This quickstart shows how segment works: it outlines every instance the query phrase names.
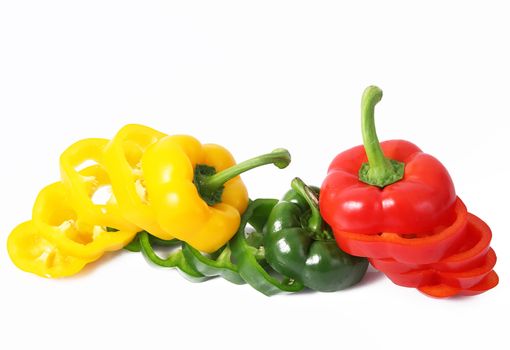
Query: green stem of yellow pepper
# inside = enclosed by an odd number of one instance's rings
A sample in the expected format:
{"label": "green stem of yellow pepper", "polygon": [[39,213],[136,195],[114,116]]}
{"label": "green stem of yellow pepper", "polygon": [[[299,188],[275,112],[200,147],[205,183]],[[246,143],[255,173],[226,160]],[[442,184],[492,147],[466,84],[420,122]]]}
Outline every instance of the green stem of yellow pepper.
{"label": "green stem of yellow pepper", "polygon": [[254,168],[269,164],[273,164],[280,169],[287,167],[290,163],[291,159],[290,153],[286,149],[278,148],[269,153],[258,156],[237,164],[227,169],[218,172],[212,167],[205,165],[197,165],[195,169],[194,182],[202,198],[207,204],[212,205],[221,202],[221,197],[224,185],[226,182],[243,173]]}

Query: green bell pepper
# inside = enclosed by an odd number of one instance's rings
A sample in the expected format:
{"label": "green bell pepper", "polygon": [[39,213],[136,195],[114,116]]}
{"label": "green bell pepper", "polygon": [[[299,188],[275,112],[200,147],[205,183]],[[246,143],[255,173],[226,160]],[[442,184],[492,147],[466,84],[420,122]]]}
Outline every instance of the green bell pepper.
{"label": "green bell pepper", "polygon": [[278,200],[270,199],[259,199],[251,201],[241,219],[241,223],[238,231],[229,244],[232,250],[232,257],[237,266],[239,273],[244,280],[254,288],[260,292],[268,296],[283,292],[298,292],[304,288],[303,284],[293,279],[286,276],[276,277],[273,270],[265,263],[264,254],[264,248],[262,244],[263,236],[260,232],[249,232],[246,228],[249,221],[255,229],[263,227],[263,223]]}
{"label": "green bell pepper", "polygon": [[330,229],[323,221],[319,211],[317,194],[320,190],[307,187],[300,178],[295,178],[292,182],[292,188],[272,210],[265,227],[264,238],[265,258],[272,268],[282,274],[301,282],[308,288],[323,292],[331,292],[340,290],[358,283],[364,276],[368,266],[368,261],[364,258],[352,256],[344,252],[337,246]]}

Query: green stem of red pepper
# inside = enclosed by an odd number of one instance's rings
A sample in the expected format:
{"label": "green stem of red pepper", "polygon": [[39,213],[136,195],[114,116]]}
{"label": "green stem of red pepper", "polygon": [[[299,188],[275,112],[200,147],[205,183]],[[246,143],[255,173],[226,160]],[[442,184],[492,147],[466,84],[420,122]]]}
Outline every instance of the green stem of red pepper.
{"label": "green stem of red pepper", "polygon": [[221,202],[221,198],[224,186],[226,182],[243,173],[254,168],[269,164],[273,164],[280,169],[286,168],[290,164],[291,158],[290,154],[286,149],[280,148],[272,151],[272,152],[255,157],[218,172],[212,167],[205,165],[197,165],[195,171],[194,182],[202,198],[207,204],[212,205]]}
{"label": "green stem of red pepper", "polygon": [[362,122],[362,131],[363,141],[368,160],[368,162],[362,165],[359,171],[359,178],[362,182],[382,188],[398,181],[404,177],[404,163],[391,159],[385,157],[378,139],[375,126],[374,115],[375,106],[382,98],[383,93],[381,89],[375,86],[369,86],[363,93],[361,106]]}

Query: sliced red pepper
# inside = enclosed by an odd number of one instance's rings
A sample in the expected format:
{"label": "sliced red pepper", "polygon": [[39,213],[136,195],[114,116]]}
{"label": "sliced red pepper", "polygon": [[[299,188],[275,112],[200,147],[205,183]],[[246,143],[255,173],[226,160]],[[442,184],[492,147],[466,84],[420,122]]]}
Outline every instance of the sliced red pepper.
{"label": "sliced red pepper", "polygon": [[447,272],[441,271],[440,273],[441,281],[446,284],[464,289],[468,289],[479,283],[487,275],[491,272],[495,265],[497,260],[496,254],[491,247],[488,252],[482,265],[476,267],[468,270],[456,272]]}
{"label": "sliced red pepper", "polygon": [[385,259],[390,258],[408,264],[428,264],[437,262],[456,251],[465,243],[464,237],[466,233],[467,217],[467,209],[461,200],[458,197],[454,208],[456,216],[455,220],[451,225],[436,233],[427,236],[415,238],[405,238],[406,236],[393,233],[383,233],[379,235],[369,235],[358,233],[343,231],[334,231],[335,238],[340,248],[351,255],[369,257],[372,259]]}
{"label": "sliced red pepper", "polygon": [[383,271],[389,279],[396,284],[401,286],[417,288],[442,284],[459,289],[467,289],[471,288],[479,283],[491,272],[495,265],[497,259],[494,250],[490,249],[485,257],[482,265],[468,270],[456,272],[446,272],[429,268],[428,268],[402,273],[387,272]]}
{"label": "sliced red pepper", "polygon": [[463,241],[457,252],[440,260],[439,262],[430,264],[405,264],[396,260],[391,258],[381,259],[373,258],[369,259],[372,265],[377,269],[384,272],[395,273],[403,273],[415,270],[428,268],[446,272],[449,271],[464,271],[479,266],[483,263],[488,251],[492,235],[490,228],[486,223],[471,213],[468,213],[466,231]]}

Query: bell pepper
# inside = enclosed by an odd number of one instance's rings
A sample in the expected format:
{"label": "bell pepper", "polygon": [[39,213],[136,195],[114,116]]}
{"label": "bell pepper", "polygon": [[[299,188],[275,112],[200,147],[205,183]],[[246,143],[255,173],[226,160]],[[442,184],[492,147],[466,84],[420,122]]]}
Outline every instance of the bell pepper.
{"label": "bell pepper", "polygon": [[244,280],[254,288],[260,292],[268,296],[283,292],[297,292],[303,289],[304,285],[300,282],[286,276],[277,277],[272,274],[273,270],[269,266],[265,266],[265,259],[264,248],[262,244],[263,235],[258,232],[247,232],[246,227],[249,221],[254,217],[260,218],[266,215],[275,206],[278,201],[271,199],[258,199],[251,202],[241,218],[241,222],[237,232],[229,244],[232,250],[232,256],[237,265],[239,273]]}
{"label": "bell pepper", "polygon": [[163,239],[168,240],[173,238],[170,234],[159,226],[154,209],[150,206],[145,185],[144,175],[141,168],[141,162],[142,156],[147,148],[152,144],[157,142],[166,135],[154,129],[141,125],[133,124],[129,124],[120,129],[116,135],[105,147],[102,160],[108,174],[114,196],[116,201],[122,212],[125,219],[143,230]]}
{"label": "bell pepper", "polygon": [[[71,204],[72,203],[64,186],[61,182],[57,182],[44,188],[39,194],[35,202],[32,215],[33,223],[37,228],[38,234],[55,246],[64,254],[89,260],[95,260],[107,252],[121,249],[131,241],[136,234],[136,231],[112,231],[104,227],[91,223],[82,220],[78,212],[75,211]],[[87,175],[87,168],[82,172]]]}
{"label": "bell pepper", "polygon": [[39,230],[33,221],[28,221],[19,225],[12,231],[7,240],[7,248],[10,258],[15,265],[23,271],[30,272],[42,277],[51,278],[56,278],[70,276],[79,272],[88,263],[94,260],[77,257],[63,253],[60,248],[42,236]]}
{"label": "bell pepper", "polygon": [[297,178],[292,181],[292,190],[288,191],[272,210],[265,228],[264,237],[265,258],[272,268],[280,273],[303,283],[306,287],[323,292],[331,292],[343,289],[358,283],[364,276],[368,266],[368,259],[352,256],[339,249],[329,228],[324,224],[319,211],[317,193],[318,189],[315,190],[305,185],[301,179]]}
{"label": "bell pepper", "polygon": [[[111,186],[108,174],[102,163],[103,152],[105,147],[109,141],[106,139],[85,139],[75,143],[66,149],[62,154],[60,158],[60,164],[62,181],[66,188],[68,193],[71,207],[77,212],[82,220],[96,225],[134,232],[140,231],[140,229],[124,218],[114,196],[110,192],[110,196],[105,204],[94,203],[93,198],[97,191],[103,188]],[[95,164],[84,169],[80,172],[77,168],[88,161],[93,161]]]}
{"label": "bell pepper", "polygon": [[379,143],[375,128],[374,117],[375,105],[382,99],[382,91],[373,85],[364,91],[361,104],[363,145],[355,147],[339,154],[332,162],[321,188],[320,209],[324,220],[332,227],[333,231],[352,232],[370,235],[376,235],[382,232],[425,234],[433,232],[440,226],[450,226],[454,218],[456,196],[454,186],[447,170],[436,158],[423,152],[414,144],[401,140],[393,140]]}
{"label": "bell pepper", "polygon": [[[365,90],[362,100],[362,131],[364,145],[339,154],[332,163],[321,190],[320,208],[324,218],[332,227],[338,245],[350,254],[368,257],[373,266],[383,272],[395,283],[402,286],[418,288],[422,292],[433,297],[446,297],[454,295],[474,295],[494,287],[498,282],[497,274],[493,270],[497,257],[490,247],[491,231],[485,223],[468,212],[461,200],[456,196],[452,182],[445,168],[434,158],[421,152],[416,146],[405,141],[388,141],[380,144],[375,131],[374,118],[375,105],[382,99],[382,91],[373,85]],[[370,225],[365,224],[362,219],[370,220]]]}
{"label": "bell pepper", "polygon": [[[213,253],[226,244],[238,229],[241,215],[246,209],[248,202],[248,196],[246,188],[238,175],[246,171],[259,166],[272,163],[281,168],[285,168],[290,162],[290,156],[287,150],[280,149],[235,165],[234,158],[224,147],[211,144],[203,145],[192,136],[177,135],[165,137],[148,147],[142,157],[141,164],[149,201],[156,215],[157,223],[166,233],[187,243],[194,248],[206,253]],[[157,233],[150,233],[162,238]]]}

